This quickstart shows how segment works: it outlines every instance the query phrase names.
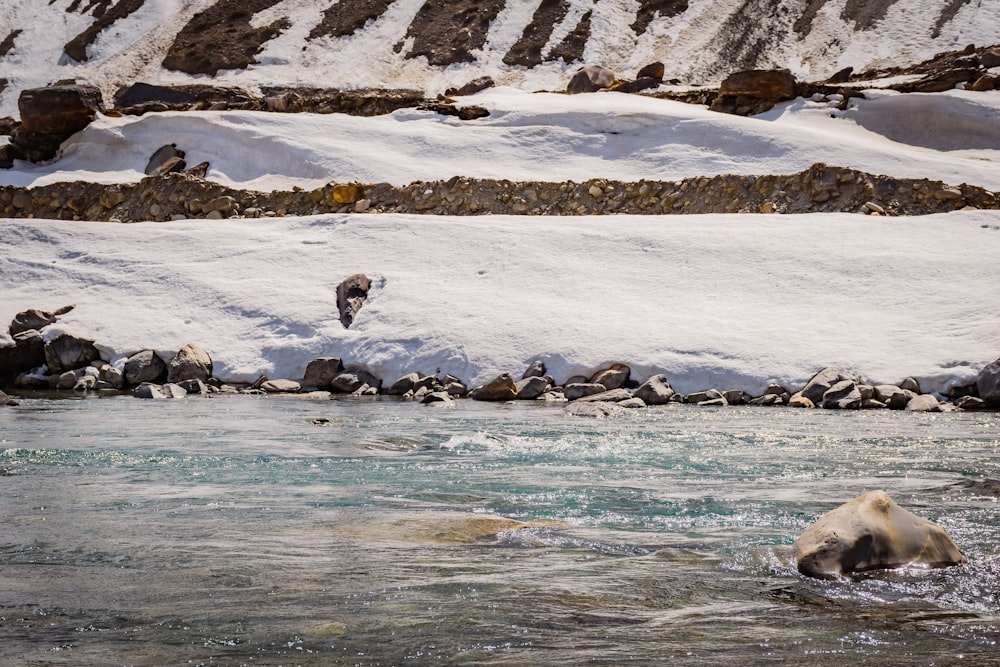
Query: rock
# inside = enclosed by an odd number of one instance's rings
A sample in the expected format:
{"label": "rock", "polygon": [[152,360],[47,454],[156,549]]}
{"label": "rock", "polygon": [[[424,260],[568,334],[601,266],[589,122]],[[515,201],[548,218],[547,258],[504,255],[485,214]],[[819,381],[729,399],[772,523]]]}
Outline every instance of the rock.
{"label": "rock", "polygon": [[830,389],[834,384],[845,380],[849,380],[855,383],[860,383],[860,379],[856,374],[850,373],[845,373],[830,367],[821,370],[813,376],[801,391],[803,397],[807,398],[816,405],[820,405],[826,391]]}
{"label": "rock", "polygon": [[722,393],[728,405],[747,405],[754,398],[747,393],[741,390],[728,390]]}
{"label": "rock", "polygon": [[304,376],[301,382],[302,389],[308,391],[315,389],[324,390],[329,388],[334,378],[340,373],[344,371],[344,367],[341,359],[334,357],[322,357],[311,360],[307,365]]}
{"label": "rock", "polygon": [[720,398],[704,400],[696,403],[696,405],[704,407],[724,407],[729,405],[724,397],[720,397]]}
{"label": "rock", "polygon": [[863,399],[861,392],[857,384],[850,380],[841,380],[829,388],[823,395],[821,406],[825,409],[860,409]]}
{"label": "rock", "polygon": [[188,344],[181,348],[168,365],[168,382],[173,383],[189,379],[199,379],[206,383],[211,376],[213,368],[211,357],[204,349],[194,344]]}
{"label": "rock", "polygon": [[185,155],[184,151],[177,149],[176,144],[169,144],[161,147],[152,155],[145,168],[144,173],[150,176],[159,176],[165,173],[169,173],[177,171],[183,171],[187,164],[183,161]]}
{"label": "rock", "polygon": [[931,412],[941,412],[941,406],[938,400],[933,396],[929,394],[922,394],[914,397],[908,402],[905,408],[908,411]]}
{"label": "rock", "polygon": [[150,399],[174,399],[186,397],[187,393],[180,385],[173,383],[169,383],[162,385],[147,383],[140,385],[133,390],[133,396],[137,398]]}
{"label": "rock", "polygon": [[84,128],[96,117],[97,112],[103,109],[103,99],[100,91],[96,86],[69,84],[22,90],[18,102],[21,124],[16,130],[6,151],[9,158],[22,159],[38,162],[55,158],[63,141]]}
{"label": "rock", "polygon": [[0,347],[0,379],[10,377],[22,372],[31,370],[39,367],[46,363],[45,350],[45,344],[41,335],[37,330],[31,329],[14,335],[14,345]]}
{"label": "rock", "polygon": [[991,408],[1000,409],[1000,358],[983,368],[976,377],[976,385],[978,396]]}
{"label": "rock", "polygon": [[45,359],[51,373],[59,374],[67,370],[71,370],[85,366],[91,362],[100,359],[100,354],[92,341],[67,334],[63,334],[45,344]]}
{"label": "rock", "polygon": [[468,390],[467,386],[456,378],[446,379],[443,388],[450,396],[465,396],[468,394]]}
{"label": "rock", "polygon": [[985,50],[984,52],[980,54],[980,65],[986,69],[991,69],[996,67],[1000,67],[1000,46],[995,46]]}
{"label": "rock", "polygon": [[616,78],[615,73],[610,69],[594,64],[583,65],[574,75],[567,86],[567,93],[574,94],[595,92],[602,89],[610,87],[614,82]]}
{"label": "rock", "polygon": [[919,383],[915,378],[911,377],[907,377],[899,384],[899,388],[903,390],[912,392],[916,394],[922,393]]}
{"label": "rock", "polygon": [[613,85],[610,90],[623,93],[635,93],[659,87],[663,80],[650,77],[644,77],[631,81],[623,82]]}
{"label": "rock", "polygon": [[522,379],[526,379],[532,377],[542,377],[546,375],[547,370],[545,364],[540,360],[534,360],[527,368],[522,375]]}
{"label": "rock", "polygon": [[167,365],[153,350],[144,350],[129,357],[124,368],[124,377],[129,384],[136,385],[147,383],[159,384],[167,380]]}
{"label": "rock", "polygon": [[350,327],[366,300],[371,284],[371,280],[361,272],[348,277],[337,287],[337,306],[340,313],[340,319],[345,329]]}
{"label": "rock", "polygon": [[59,375],[55,385],[55,389],[62,390],[72,389],[74,387],[80,376],[75,370],[67,370]]}
{"label": "rock", "polygon": [[39,331],[48,326],[56,322],[58,316],[66,313],[73,309],[73,306],[67,306],[55,312],[51,312],[34,309],[23,311],[14,316],[8,329],[9,333],[12,337],[22,332],[33,329]]}
{"label": "rock", "polygon": [[366,370],[360,369],[348,369],[337,374],[331,381],[330,386],[332,391],[343,393],[353,393],[363,389],[367,385],[368,388],[377,388],[381,386],[381,380]]}
{"label": "rock", "polygon": [[552,386],[546,377],[540,376],[534,376],[520,380],[515,383],[517,390],[516,398],[519,400],[534,400],[547,391]]}
{"label": "rock", "polygon": [[443,391],[437,391],[426,394],[420,401],[421,404],[449,404],[453,403],[453,400],[447,392]]}
{"label": "rock", "polygon": [[980,398],[972,396],[963,396],[954,401],[957,408],[964,410],[979,410],[987,408],[987,403]]}
{"label": "rock", "polygon": [[904,390],[897,386],[893,385],[876,385],[873,389],[874,393],[873,396],[874,400],[881,402],[889,409],[898,410],[904,409],[909,401],[917,395],[912,391]]}
{"label": "rock", "polygon": [[650,377],[638,388],[634,391],[634,396],[642,400],[646,405],[660,405],[669,403],[675,392],[670,385],[666,376],[662,374],[658,374]]}
{"label": "rock", "polygon": [[798,83],[789,70],[749,70],[735,73],[726,78],[720,86],[718,96],[710,106],[710,110],[740,115],[753,115],[761,113],[773,107],[776,103],[793,99],[798,95]]}
{"label": "rock", "polygon": [[184,389],[189,394],[206,395],[211,392],[208,385],[206,385],[203,381],[196,379],[191,379],[178,382],[177,385]]}
{"label": "rock", "polygon": [[636,79],[650,78],[662,81],[665,74],[665,67],[663,62],[653,62],[642,67],[636,75]]}
{"label": "rock", "polygon": [[468,82],[462,86],[457,88],[452,88],[446,89],[445,94],[447,97],[472,95],[481,91],[495,86],[494,80],[488,76],[483,76]]}
{"label": "rock", "polygon": [[618,403],[632,399],[632,395],[629,391],[622,388],[617,388],[586,396],[576,399],[579,402],[599,402]]}
{"label": "rock", "polygon": [[277,379],[273,380],[268,380],[263,383],[260,388],[267,393],[298,393],[302,390],[301,384],[292,380],[282,379]]}
{"label": "rock", "polygon": [[496,378],[485,385],[476,388],[469,392],[469,397],[475,400],[486,401],[504,401],[515,400],[517,397],[517,386],[512,376],[508,373],[503,373]]}
{"label": "rock", "polygon": [[849,81],[854,69],[851,65],[836,72],[826,80],[826,83],[831,84],[836,84],[845,83]]}
{"label": "rock", "polygon": [[964,557],[945,531],[936,525],[901,508],[883,491],[873,491],[864,494],[825,514],[805,530],[794,544],[794,552],[799,572],[807,576],[826,579],[834,579],[846,574],[876,569],[890,569],[916,564],[934,567],[942,567],[963,563]]}
{"label": "rock", "polygon": [[706,401],[724,400],[722,393],[715,389],[710,389],[704,391],[694,392],[685,396],[684,401],[685,403],[694,404],[700,404]]}
{"label": "rock", "polygon": [[98,382],[98,378],[91,375],[84,375],[78,379],[72,387],[73,390],[78,391],[89,391],[95,389]]}
{"label": "rock", "polygon": [[641,398],[633,397],[623,401],[619,401],[616,405],[621,408],[630,409],[636,409],[643,408],[647,407],[645,402]]}
{"label": "rock", "polygon": [[410,373],[400,378],[389,387],[386,393],[393,396],[401,396],[407,393],[415,390],[414,388],[421,378],[418,373]]}
{"label": "rock", "polygon": [[108,385],[108,388],[119,390],[124,389],[127,384],[123,371],[109,365],[104,369],[102,371],[100,380]]}
{"label": "rock", "polygon": [[792,394],[788,401],[787,405],[790,407],[801,408],[814,408],[816,407],[813,401],[806,397],[800,392],[796,392],[795,394]]}
{"label": "rock", "polygon": [[987,73],[980,76],[966,85],[965,89],[979,92],[1000,89],[1000,76],[991,73]]}
{"label": "rock", "polygon": [[0,406],[17,406],[19,403],[1,390],[0,389]]}
{"label": "rock", "polygon": [[337,184],[332,187],[332,191],[331,195],[334,203],[339,205],[352,204],[356,203],[361,197],[362,191],[359,185],[355,184]]}
{"label": "rock", "polygon": [[623,387],[629,382],[631,369],[627,364],[615,363],[608,368],[597,372],[590,379],[590,383],[599,384],[603,385],[607,389],[615,389]]}
{"label": "rock", "polygon": [[574,402],[566,407],[566,414],[573,416],[599,418],[609,417],[619,413],[623,410],[618,404],[603,402]]}
{"label": "rock", "polygon": [[567,400],[573,401],[607,391],[607,387],[601,384],[589,383],[571,383],[564,386],[563,393]]}

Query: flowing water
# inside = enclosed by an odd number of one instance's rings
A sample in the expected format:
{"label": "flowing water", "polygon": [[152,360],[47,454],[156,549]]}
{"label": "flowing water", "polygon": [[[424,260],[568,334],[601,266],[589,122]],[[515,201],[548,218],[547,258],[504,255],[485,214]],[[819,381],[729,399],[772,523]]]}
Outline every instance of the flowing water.
{"label": "flowing water", "polygon": [[[57,401],[39,396],[0,411],[0,665],[422,665],[680,664],[915,665],[1000,664],[1000,414],[927,414],[675,406],[635,411],[604,420],[567,417],[560,408],[528,404],[490,405],[466,401],[446,410],[384,399],[320,401],[234,397],[157,402],[121,397]],[[887,490],[900,505],[945,527],[968,557],[968,564],[948,569],[893,571],[834,582],[807,579],[795,571],[791,543],[817,516],[872,488]]]}

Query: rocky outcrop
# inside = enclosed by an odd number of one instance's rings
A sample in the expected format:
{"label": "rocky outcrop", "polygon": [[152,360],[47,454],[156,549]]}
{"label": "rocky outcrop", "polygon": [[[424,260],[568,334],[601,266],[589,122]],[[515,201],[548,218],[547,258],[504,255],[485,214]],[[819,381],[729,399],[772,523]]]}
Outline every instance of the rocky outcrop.
{"label": "rocky outcrop", "polygon": [[8,145],[0,148],[0,167],[10,167],[15,159],[39,162],[57,157],[62,142],[88,125],[104,107],[102,95],[97,87],[85,85],[67,84],[24,90],[20,94],[18,105],[21,120]]}
{"label": "rocky outcrop", "polygon": [[91,362],[100,359],[100,354],[93,341],[81,338],[68,334],[63,334],[45,343],[44,347],[45,361],[51,373],[58,374],[86,366]]}
{"label": "rocky outcrop", "polygon": [[983,368],[976,377],[976,388],[978,393],[978,397],[984,401],[987,406],[1000,410],[1000,358]]}
{"label": "rocky outcrop", "polygon": [[371,286],[371,280],[361,272],[347,278],[337,286],[337,305],[340,315],[340,320],[345,329],[351,326],[366,300]]}
{"label": "rocky outcrop", "polygon": [[715,100],[709,108],[714,111],[745,116],[762,113],[770,109],[777,103],[798,97],[798,83],[789,70],[750,70],[732,74],[721,83]]}
{"label": "rocky outcrop", "polygon": [[42,366],[45,362],[45,344],[41,335],[37,330],[32,329],[13,335],[14,344],[0,347],[0,382],[10,382],[16,375]]}
{"label": "rocky outcrop", "polygon": [[883,491],[873,491],[864,494],[825,514],[803,532],[794,545],[794,553],[799,571],[807,576],[826,579],[834,579],[847,574],[877,569],[890,569],[913,565],[941,567],[963,563],[964,557],[944,529],[901,508]]}

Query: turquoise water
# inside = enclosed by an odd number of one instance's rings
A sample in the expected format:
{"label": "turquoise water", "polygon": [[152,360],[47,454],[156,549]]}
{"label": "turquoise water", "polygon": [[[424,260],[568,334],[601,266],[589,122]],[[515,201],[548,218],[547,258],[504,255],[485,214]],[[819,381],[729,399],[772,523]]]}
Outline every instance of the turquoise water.
{"label": "turquoise water", "polygon": [[[1000,414],[923,414],[671,406],[600,420],[566,417],[560,408],[530,404],[490,405],[466,401],[445,409],[385,400],[317,401],[236,397],[155,402],[122,397],[53,401],[39,396],[0,413],[0,665],[387,665],[716,664],[893,665],[1000,664]],[[819,515],[869,489],[884,488],[904,507],[947,528],[970,562],[957,568],[873,574],[840,583],[802,578],[791,559],[791,543]]]}

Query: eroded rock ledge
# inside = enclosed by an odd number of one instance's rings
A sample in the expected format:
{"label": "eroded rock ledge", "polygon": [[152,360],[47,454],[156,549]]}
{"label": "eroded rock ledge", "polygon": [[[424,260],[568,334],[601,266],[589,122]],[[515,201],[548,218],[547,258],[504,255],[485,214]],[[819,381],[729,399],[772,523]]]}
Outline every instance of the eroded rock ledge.
{"label": "eroded rock ledge", "polygon": [[0,186],[0,217],[131,222],[195,218],[212,219],[341,213],[410,213],[444,215],[482,215],[489,214],[546,215],[761,213],[849,212],[879,215],[920,215],[952,211],[963,208],[998,209],[997,193],[967,183],[955,186],[926,179],[900,179],[817,163],[803,172],[787,175],[727,175],[691,178],[678,181],[642,181],[630,182],[596,179],[580,182],[531,182],[455,177],[447,181],[415,182],[401,187],[389,184],[331,183],[313,190],[261,192],[229,188],[191,174],[173,173],[144,179],[134,184],[59,183],[32,188]]}

